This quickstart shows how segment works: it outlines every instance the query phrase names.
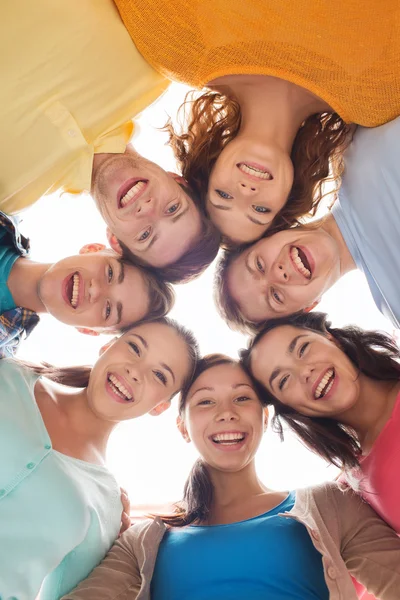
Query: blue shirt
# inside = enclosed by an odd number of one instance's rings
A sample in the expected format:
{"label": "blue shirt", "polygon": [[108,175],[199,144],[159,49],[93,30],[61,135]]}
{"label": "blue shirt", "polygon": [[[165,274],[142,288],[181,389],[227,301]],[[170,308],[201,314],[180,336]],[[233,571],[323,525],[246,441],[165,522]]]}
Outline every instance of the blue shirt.
{"label": "blue shirt", "polygon": [[357,267],[364,272],[377,307],[396,327],[400,327],[400,254],[399,250],[400,236],[400,117],[382,126],[371,129],[359,127],[349,148],[346,152],[344,173],[338,199],[333,207],[332,213]]}
{"label": "blue shirt", "polygon": [[285,501],[266,513],[251,519],[232,524],[211,526],[192,526],[172,529],[166,532],[159,548],[151,588],[152,600],[319,600],[328,600],[329,593],[325,582],[321,556],[315,548],[305,527],[295,520],[283,517],[278,514],[290,510],[294,507],[295,493],[291,492]]}
{"label": "blue shirt", "polygon": [[100,466],[69,457],[54,450],[34,397],[34,385],[39,377],[13,360],[5,359],[0,362],[0,597],[4,599],[33,600],[38,594],[43,580],[44,586],[40,596],[41,600],[56,600],[73,589],[102,559],[118,535],[122,509],[118,484],[109,471]]}
{"label": "blue shirt", "polygon": [[29,240],[25,238],[18,231],[15,220],[0,211],[0,358],[12,356],[15,352],[24,334],[28,336],[39,320],[38,314],[23,307],[16,307],[14,301],[8,288],[7,282],[12,267],[18,257],[28,255],[29,249]]}

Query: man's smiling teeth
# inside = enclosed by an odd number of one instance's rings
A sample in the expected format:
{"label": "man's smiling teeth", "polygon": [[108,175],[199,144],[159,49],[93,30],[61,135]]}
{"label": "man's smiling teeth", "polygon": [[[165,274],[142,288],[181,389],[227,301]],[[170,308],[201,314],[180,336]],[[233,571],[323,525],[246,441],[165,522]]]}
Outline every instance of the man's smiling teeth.
{"label": "man's smiling teeth", "polygon": [[132,396],[122,383],[112,374],[111,373],[108,377],[108,381],[111,387],[115,393],[123,399],[127,400],[128,401],[132,400]]}
{"label": "man's smiling teeth", "polygon": [[335,376],[334,369],[330,368],[325,374],[316,389],[315,394],[315,398],[318,399],[324,396],[331,390],[334,380]]}
{"label": "man's smiling teeth", "polygon": [[121,199],[120,202],[120,206],[123,207],[136,195],[140,193],[144,188],[146,186],[146,182],[144,181],[139,181],[135,183]]}
{"label": "man's smiling teeth", "polygon": [[239,165],[239,169],[243,172],[261,179],[268,180],[272,180],[273,178],[272,176],[268,171],[256,168],[257,167],[252,167],[244,163],[240,163]]}
{"label": "man's smiling teeth", "polygon": [[70,302],[72,307],[75,309],[78,303],[79,292],[80,282],[80,278],[78,273],[73,274],[73,283],[71,297]]}
{"label": "man's smiling teeth", "polygon": [[244,440],[245,436],[243,433],[220,433],[222,434],[217,434],[212,436],[213,443],[214,442],[220,444],[231,445],[235,444]]}
{"label": "man's smiling teeth", "polygon": [[301,273],[307,278],[310,279],[311,275],[311,273],[309,269],[305,267],[299,255],[299,251],[296,247],[292,247],[290,252],[291,258],[293,262]]}

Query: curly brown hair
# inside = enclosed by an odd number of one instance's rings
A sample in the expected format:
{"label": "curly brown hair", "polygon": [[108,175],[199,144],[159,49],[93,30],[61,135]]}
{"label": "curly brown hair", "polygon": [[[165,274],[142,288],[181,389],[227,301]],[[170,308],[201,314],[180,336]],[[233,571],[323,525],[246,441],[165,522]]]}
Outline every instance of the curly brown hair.
{"label": "curly brown hair", "polygon": [[[291,158],[294,168],[294,181],[286,203],[272,223],[269,230],[277,231],[299,223],[302,217],[314,215],[322,199],[326,194],[324,184],[331,181],[335,184],[334,193],[339,189],[341,176],[344,167],[342,153],[351,140],[352,126],[345,123],[337,113],[325,113],[313,114],[304,121],[297,134],[292,147]],[[196,91],[191,91],[187,95],[178,112],[180,134],[169,119],[165,127],[169,137],[169,141],[182,174],[200,200],[203,211],[205,208],[209,177],[215,163],[223,148],[238,135],[241,125],[241,109],[239,103],[232,97],[213,91],[206,91],[196,98]],[[231,244],[229,240],[222,240],[229,248]]]}

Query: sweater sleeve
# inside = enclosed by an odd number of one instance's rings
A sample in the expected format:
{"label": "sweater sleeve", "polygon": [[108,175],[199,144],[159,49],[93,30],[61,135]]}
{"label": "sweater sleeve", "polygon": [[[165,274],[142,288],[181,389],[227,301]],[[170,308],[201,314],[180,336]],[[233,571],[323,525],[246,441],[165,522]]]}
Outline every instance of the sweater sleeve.
{"label": "sweater sleeve", "polygon": [[382,600],[398,600],[400,585],[400,539],[394,531],[376,514],[374,510],[357,495],[350,490],[343,492],[337,488],[331,488],[339,518],[341,553],[348,570],[371,593]]}
{"label": "sweater sleeve", "polygon": [[139,593],[141,585],[141,577],[137,559],[134,551],[134,547],[136,532],[135,527],[131,527],[117,540],[105,558],[79,586],[69,594],[63,597],[63,600],[135,600]]}

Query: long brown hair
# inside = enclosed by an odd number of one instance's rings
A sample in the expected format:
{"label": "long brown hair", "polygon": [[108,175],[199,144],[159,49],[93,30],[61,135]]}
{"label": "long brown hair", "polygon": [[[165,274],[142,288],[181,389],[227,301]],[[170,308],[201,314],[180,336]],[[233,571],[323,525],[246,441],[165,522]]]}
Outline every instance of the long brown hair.
{"label": "long brown hair", "polygon": [[195,279],[206,269],[217,256],[221,240],[221,236],[218,230],[199,206],[199,200],[197,194],[187,186],[179,184],[188,196],[190,196],[199,211],[201,223],[201,229],[199,237],[195,239],[185,253],[174,262],[163,267],[154,267],[133,253],[120,239],[119,244],[122,249],[124,259],[134,265],[144,268],[161,282],[168,282],[173,284],[186,283]]}
{"label": "long brown hair", "polygon": [[[359,371],[371,378],[384,381],[400,379],[399,348],[388,334],[376,331],[367,331],[352,325],[341,328],[333,328],[326,314],[318,312],[311,312],[269,321],[265,328],[252,339],[247,350],[241,351],[241,360],[246,368],[251,372],[251,353],[259,341],[270,331],[280,326],[287,325],[312,331],[324,336],[332,336],[339,347]],[[358,465],[361,448],[356,432],[350,427],[333,418],[311,417],[300,414],[294,409],[282,403],[264,387],[265,396],[274,407],[274,416],[271,424],[283,440],[283,423],[287,424],[297,434],[307,447],[330,463],[341,468],[351,468]],[[258,382],[262,388],[262,383]]]}
{"label": "long brown hair", "polygon": [[[346,124],[337,113],[325,113],[313,114],[304,121],[297,134],[292,147],[291,158],[294,168],[294,177],[293,184],[285,205],[275,218],[269,229],[275,231],[298,224],[301,217],[314,215],[324,195],[324,184],[332,181],[335,185],[334,191],[338,190],[344,166],[342,154],[351,140],[352,126]],[[179,133],[169,118],[165,128],[169,135],[169,141],[182,174],[200,200],[201,206],[205,212],[209,176],[221,152],[227,144],[238,135],[241,124],[241,111],[239,103],[233,98],[217,92],[206,91],[196,98],[196,92],[189,92],[178,112],[180,122]],[[226,240],[227,244],[231,245],[230,241]]]}
{"label": "long brown hair", "polygon": [[[203,460],[199,457],[194,464],[186,481],[184,488],[183,499],[179,502],[175,504],[175,513],[168,515],[158,515],[165,524],[172,527],[183,527],[195,523],[199,524],[207,521],[211,509],[213,498],[213,486],[206,466]],[[192,379],[182,391],[180,396],[179,407],[179,414],[182,419],[188,395],[190,389],[198,377],[207,370],[220,365],[239,365],[239,361],[233,359],[227,356],[220,354],[212,354],[206,356],[199,360]]]}

